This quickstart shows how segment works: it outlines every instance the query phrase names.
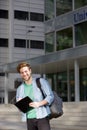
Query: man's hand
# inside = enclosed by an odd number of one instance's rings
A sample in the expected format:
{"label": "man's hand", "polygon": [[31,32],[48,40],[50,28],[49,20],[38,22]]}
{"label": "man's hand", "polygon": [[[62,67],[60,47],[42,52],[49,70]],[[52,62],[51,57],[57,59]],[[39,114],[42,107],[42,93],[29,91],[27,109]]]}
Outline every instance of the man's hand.
{"label": "man's hand", "polygon": [[40,107],[41,103],[40,105],[40,102],[33,102],[29,103],[29,106],[36,108]]}
{"label": "man's hand", "polygon": [[43,100],[39,102],[33,102],[29,103],[29,106],[36,108],[40,107],[41,106],[47,105],[49,103],[45,100]]}

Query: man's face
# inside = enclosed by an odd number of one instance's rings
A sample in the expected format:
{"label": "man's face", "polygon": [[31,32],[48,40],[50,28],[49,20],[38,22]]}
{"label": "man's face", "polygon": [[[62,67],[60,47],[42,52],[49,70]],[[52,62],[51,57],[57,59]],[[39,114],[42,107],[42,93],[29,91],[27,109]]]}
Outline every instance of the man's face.
{"label": "man's face", "polygon": [[30,79],[31,75],[31,69],[28,68],[28,67],[24,67],[20,69],[20,74],[24,81],[28,81]]}

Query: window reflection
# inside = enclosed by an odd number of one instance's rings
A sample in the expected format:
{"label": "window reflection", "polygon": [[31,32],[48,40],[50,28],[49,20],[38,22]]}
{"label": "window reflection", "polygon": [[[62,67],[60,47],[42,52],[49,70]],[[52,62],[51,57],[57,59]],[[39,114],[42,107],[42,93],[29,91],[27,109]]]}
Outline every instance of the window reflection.
{"label": "window reflection", "polygon": [[78,8],[82,7],[83,6],[87,5],[87,0],[75,0],[75,9]]}
{"label": "window reflection", "polygon": [[45,37],[45,50],[46,54],[48,52],[53,52],[54,50],[54,33],[49,33],[51,34],[47,34]]}
{"label": "window reflection", "polygon": [[87,27],[87,22],[82,22],[84,23],[81,23],[75,26],[75,36],[76,46],[81,45],[87,44],[87,32],[86,25]]}
{"label": "window reflection", "polygon": [[72,38],[73,40],[72,35],[72,28],[68,28],[57,32],[56,38],[57,42],[55,43],[57,43],[56,47],[57,51],[59,50],[68,49],[66,48],[71,48],[73,46],[73,42]]}
{"label": "window reflection", "polygon": [[54,16],[54,0],[45,0],[45,20],[52,19]]}
{"label": "window reflection", "polygon": [[56,0],[56,16],[63,14],[72,10],[72,0]]}

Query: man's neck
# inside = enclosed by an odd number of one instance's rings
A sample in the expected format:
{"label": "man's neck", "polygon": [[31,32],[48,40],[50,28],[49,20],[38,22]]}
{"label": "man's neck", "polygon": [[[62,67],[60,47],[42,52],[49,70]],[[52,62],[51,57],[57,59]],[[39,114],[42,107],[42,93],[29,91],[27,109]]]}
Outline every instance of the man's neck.
{"label": "man's neck", "polygon": [[32,85],[32,77],[31,77],[26,81],[25,82],[25,83],[30,85],[31,83]]}

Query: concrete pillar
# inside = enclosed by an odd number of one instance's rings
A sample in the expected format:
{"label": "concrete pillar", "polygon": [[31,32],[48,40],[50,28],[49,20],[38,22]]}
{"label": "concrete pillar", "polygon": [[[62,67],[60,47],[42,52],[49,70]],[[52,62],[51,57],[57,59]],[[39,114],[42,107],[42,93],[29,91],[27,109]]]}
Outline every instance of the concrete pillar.
{"label": "concrete pillar", "polygon": [[14,13],[13,8],[14,10],[13,5],[14,0],[13,2],[13,0],[9,0],[9,62],[12,62],[13,60],[13,56],[12,58],[13,54],[12,56],[13,51],[14,43],[13,45],[14,41],[14,36],[13,38],[14,33],[13,35],[14,29],[13,30],[14,26]]}
{"label": "concrete pillar", "polygon": [[4,103],[7,104],[8,104],[8,73],[5,73],[5,81],[4,79],[5,82],[4,87],[5,85],[4,90],[5,88],[4,95],[4,100],[5,98]]}
{"label": "concrete pillar", "polygon": [[79,65],[77,60],[76,59],[74,63],[75,67],[74,66],[75,70],[75,101],[80,101],[80,92],[79,88],[80,90],[79,81]]}
{"label": "concrete pillar", "polygon": [[71,101],[71,91],[70,88],[71,90],[70,85],[70,79],[69,68],[69,64],[67,67],[67,91],[68,101]]}

